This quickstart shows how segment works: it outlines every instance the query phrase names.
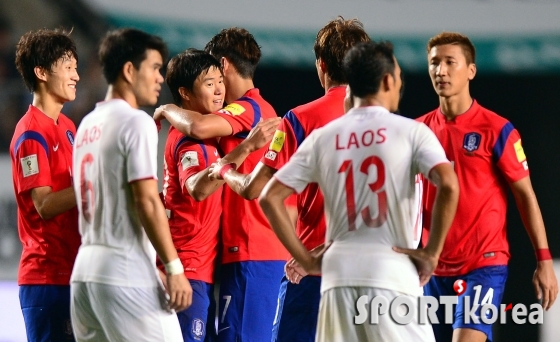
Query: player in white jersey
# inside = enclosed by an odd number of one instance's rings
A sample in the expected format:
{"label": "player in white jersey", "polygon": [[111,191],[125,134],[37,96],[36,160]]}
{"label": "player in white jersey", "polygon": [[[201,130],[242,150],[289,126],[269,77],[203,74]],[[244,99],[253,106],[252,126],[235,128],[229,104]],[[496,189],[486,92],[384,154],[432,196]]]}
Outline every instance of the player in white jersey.
{"label": "player in white jersey", "polygon": [[[369,43],[356,44],[345,56],[343,69],[348,82],[346,108],[353,107],[347,114],[316,130],[306,139],[288,163],[276,173],[261,194],[260,203],[277,235],[296,260],[311,274],[322,272],[321,299],[316,341],[434,341],[431,325],[420,325],[416,316],[409,325],[399,325],[392,320],[389,314],[381,315],[378,324],[371,324],[368,318],[364,324],[355,324],[357,299],[365,295],[369,303],[375,296],[383,296],[390,302],[398,296],[406,296],[416,303],[436,264],[456,209],[458,198],[458,185],[456,176],[437,138],[424,124],[390,113],[398,109],[401,85],[400,70],[390,43]],[[311,182],[317,182],[324,195],[327,225],[326,240],[331,243],[324,253],[315,254],[309,253],[297,237],[281,202],[295,191],[299,193]],[[428,245],[423,249],[416,249],[420,228],[416,223],[418,213],[415,180],[418,172],[430,179],[438,188],[432,227],[438,233],[431,235]]]}
{"label": "player in white jersey", "polygon": [[[183,341],[177,317],[173,310],[182,310],[191,304],[192,292],[173,244],[166,216],[157,188],[157,129],[151,117],[137,108],[156,104],[163,80],[160,70],[167,55],[167,47],[161,39],[138,30],[124,29],[109,32],[101,44],[99,55],[109,87],[105,101],[97,104],[96,108],[83,119],[77,131],[73,157],[75,191],[78,195],[79,225],[82,241],[71,277],[71,318],[75,337],[79,341]],[[165,264],[167,272],[168,301],[155,264],[156,252]]]}

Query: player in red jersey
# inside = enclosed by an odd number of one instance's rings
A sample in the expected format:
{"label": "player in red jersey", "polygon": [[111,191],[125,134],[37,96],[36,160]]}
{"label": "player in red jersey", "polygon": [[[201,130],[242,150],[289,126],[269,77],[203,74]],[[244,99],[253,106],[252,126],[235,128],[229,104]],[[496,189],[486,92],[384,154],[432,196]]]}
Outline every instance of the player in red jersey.
{"label": "player in red jersey", "polygon": [[[434,296],[454,295],[453,284],[458,278],[466,281],[467,289],[461,297],[479,298],[482,304],[492,303],[498,307],[501,301],[507,276],[507,266],[510,255],[506,232],[507,189],[511,189],[525,226],[537,255],[537,267],[533,279],[537,297],[542,300],[543,309],[549,309],[557,298],[558,287],[548,246],[545,229],[539,206],[530,181],[527,159],[523,150],[519,133],[508,120],[481,106],[470,96],[469,83],[476,75],[474,46],[466,36],[456,33],[444,32],[430,39],[428,46],[429,73],[435,90],[440,100],[440,107],[418,119],[433,130],[446,151],[447,158],[452,162],[459,179],[460,195],[457,212],[433,278],[425,288],[425,294]],[[488,324],[464,323],[465,309],[461,298],[455,312],[453,327],[442,324],[433,326],[437,341],[475,341],[492,340],[492,327]],[[425,190],[424,217],[426,223],[431,220],[435,189],[429,184]],[[480,307],[475,314],[480,317]]]}
{"label": "player in red jersey", "polygon": [[[211,180],[208,176],[208,166],[219,158],[217,139],[198,140],[185,136],[171,125],[165,147],[163,196],[173,240],[193,290],[193,301],[189,308],[177,314],[183,335],[184,341],[197,341],[204,340],[207,333],[207,323],[214,325],[213,315],[207,319],[209,311],[214,306],[213,284],[214,264],[218,252],[220,220],[222,209],[222,181]],[[167,68],[166,81],[174,98],[174,102],[182,108],[203,113],[210,113],[222,109],[225,92],[220,63],[208,53],[194,49],[189,49],[170,60]],[[241,164],[249,153],[260,148],[270,141],[279,119],[274,118],[266,122],[261,122],[251,135],[240,144],[244,152],[238,155],[235,162]]]}
{"label": "player in red jersey", "polygon": [[[275,236],[257,202],[245,200],[227,187],[224,192],[222,220],[223,265],[221,273],[218,331],[218,341],[246,340],[251,341],[269,341],[271,334],[271,327],[274,317],[278,291],[288,253]],[[220,31],[207,45],[205,50],[221,62],[223,69],[227,107],[204,116],[198,112],[181,109],[174,105],[165,105],[157,109],[153,118],[157,120],[164,117],[183,134],[196,139],[204,139],[220,137],[219,144],[224,153],[229,153],[246,138],[249,131],[258,124],[261,119],[273,118],[277,116],[272,106],[261,97],[258,89],[254,88],[253,75],[261,55],[260,48],[254,38],[247,30],[240,28],[231,28]],[[240,171],[246,173],[252,171],[266,151],[264,147],[250,155],[239,167]]]}
{"label": "player in red jersey", "polygon": [[[213,167],[212,177],[221,179],[220,172],[222,172],[228,185],[237,193],[249,200],[258,197],[263,187],[272,177],[276,171],[286,164],[306,137],[316,129],[341,116],[344,112],[344,101],[346,80],[342,72],[342,60],[346,52],[356,43],[370,40],[361,23],[357,20],[345,20],[340,17],[327,23],[318,33],[314,45],[317,73],[322,86],[325,90],[325,95],[318,99],[290,110],[285,115],[268,149],[255,169],[249,174],[243,174],[234,170],[223,172],[222,166],[231,163],[230,157],[226,156]],[[320,295],[320,276],[301,277],[306,275],[302,269],[296,266],[294,261],[290,261],[286,267],[287,275],[283,278],[278,299],[278,306],[273,328],[272,341],[315,341]],[[325,242],[325,226],[323,198],[317,184],[310,184],[297,198],[298,213],[297,228],[299,236],[308,250],[312,250]],[[292,278],[293,284],[288,279],[291,274]]]}
{"label": "player in red jersey", "polygon": [[77,68],[78,57],[75,44],[66,31],[41,29],[29,32],[22,36],[17,46],[16,65],[28,89],[33,92],[33,103],[17,124],[10,147],[13,181],[18,209],[18,229],[23,248],[19,269],[20,301],[29,342],[47,340],[60,341],[73,340],[70,318],[70,277],[80,242],[75,194],[72,185],[72,149],[76,129],[74,123],[60,112],[64,104],[75,99],[78,77]]}

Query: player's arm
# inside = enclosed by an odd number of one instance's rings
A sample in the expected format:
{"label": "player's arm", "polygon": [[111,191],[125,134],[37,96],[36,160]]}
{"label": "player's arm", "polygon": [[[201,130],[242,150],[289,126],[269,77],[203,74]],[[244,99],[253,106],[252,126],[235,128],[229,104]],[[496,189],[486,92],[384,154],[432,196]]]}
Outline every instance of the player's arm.
{"label": "player's arm", "polygon": [[53,193],[51,186],[43,186],[31,189],[31,197],[34,205],[38,213],[43,220],[48,220],[73,208],[76,206],[76,198],[74,188],[70,187]]}
{"label": "player's arm", "polygon": [[420,277],[420,285],[423,286],[428,282],[433,272],[437,265],[447,234],[455,216],[459,195],[459,186],[457,177],[450,163],[444,163],[434,166],[429,173],[429,180],[437,187],[435,201],[433,207],[432,219],[429,238],[427,245],[423,248],[419,249],[409,249],[393,247],[395,251],[409,255],[416,266]]}
{"label": "player's arm", "polygon": [[203,115],[194,111],[183,109],[173,104],[169,104],[158,107],[155,111],[153,117],[156,122],[165,118],[170,122],[170,124],[183,134],[199,140],[232,135],[233,129],[227,120],[218,115],[211,114]]}
{"label": "player's arm", "polygon": [[558,294],[558,283],[554,272],[552,259],[550,255],[545,228],[541,212],[529,176],[527,176],[519,180],[510,184],[517,207],[534,249],[537,254],[537,268],[534,274],[533,282],[538,299],[542,299],[542,306],[546,311],[552,306],[556,299]]}
{"label": "player's arm", "polygon": [[167,275],[167,286],[170,297],[169,304],[171,308],[179,311],[189,307],[192,301],[192,289],[184,274],[184,270],[178,257],[177,252],[173,244],[167,219],[164,208],[159,196],[157,185],[157,181],[153,179],[136,180],[130,183],[134,200],[134,204],[139,217],[148,237],[155,249],[162,262],[166,265]]}
{"label": "player's arm", "polygon": [[235,168],[225,166],[228,165],[240,165],[243,161],[250,153],[259,149],[271,140],[277,127],[281,120],[280,118],[272,118],[260,122],[253,128],[248,137],[228,154],[222,158],[219,162],[212,165],[210,177],[217,179],[224,179],[225,181],[232,190],[244,198],[250,200],[257,198],[266,184],[273,176],[276,170],[260,162],[250,174],[245,174],[238,172]]}

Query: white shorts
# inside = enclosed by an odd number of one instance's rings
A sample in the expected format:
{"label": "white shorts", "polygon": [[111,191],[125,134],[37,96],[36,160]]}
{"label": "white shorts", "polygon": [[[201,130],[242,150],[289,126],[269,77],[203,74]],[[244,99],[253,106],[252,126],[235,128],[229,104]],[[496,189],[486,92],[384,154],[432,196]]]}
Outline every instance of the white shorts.
{"label": "white shorts", "polygon": [[337,287],[328,290],[322,294],[320,305],[317,329],[316,342],[363,342],[367,341],[408,342],[413,341],[418,342],[422,341],[435,342],[433,331],[430,324],[418,324],[418,314],[409,324],[403,325],[396,323],[389,314],[379,315],[379,324],[370,324],[369,315],[364,324],[355,324],[355,318],[358,314],[356,303],[359,298],[364,295],[369,297],[367,308],[369,313],[371,299],[377,296],[385,296],[390,304],[396,296],[409,296],[415,304],[419,302],[417,297],[386,289],[367,287]]}
{"label": "white shorts", "polygon": [[97,283],[81,282],[71,282],[71,318],[74,335],[77,341],[147,341],[182,342],[183,338],[177,316],[174,312],[167,312],[165,294],[162,289],[149,287],[145,288],[122,287]]}

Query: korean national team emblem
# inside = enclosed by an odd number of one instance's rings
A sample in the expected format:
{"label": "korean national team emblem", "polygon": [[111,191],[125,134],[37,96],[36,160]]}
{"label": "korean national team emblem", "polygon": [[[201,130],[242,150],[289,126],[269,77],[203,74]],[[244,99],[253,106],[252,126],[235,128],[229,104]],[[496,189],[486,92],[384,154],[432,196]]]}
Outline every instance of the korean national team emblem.
{"label": "korean national team emblem", "polygon": [[241,113],[245,112],[245,108],[242,106],[236,103],[233,103],[228,105],[219,111],[221,113],[233,116],[237,116],[243,114]]}
{"label": "korean national team emblem", "polygon": [[478,149],[480,145],[481,141],[481,137],[480,133],[472,132],[470,133],[465,134],[463,142],[463,148],[469,152],[472,152]]}
{"label": "korean national team emblem", "polygon": [[197,318],[194,318],[192,322],[192,327],[191,331],[195,339],[200,340],[201,340],[204,335],[205,329],[205,325],[203,321]]}
{"label": "korean national team emblem", "polygon": [[276,130],[276,131],[270,145],[269,149],[276,152],[280,152],[283,146],[285,139],[286,133],[282,131],[278,130]]}
{"label": "korean national team emblem", "polygon": [[66,133],[66,135],[71,145],[74,145],[74,137],[73,133],[69,130],[67,130]]}

